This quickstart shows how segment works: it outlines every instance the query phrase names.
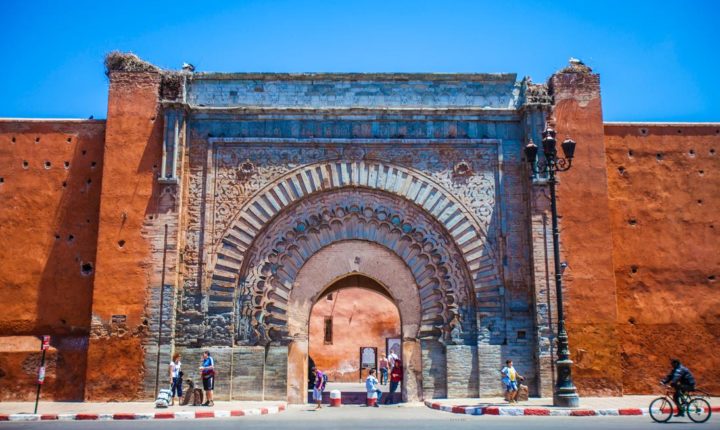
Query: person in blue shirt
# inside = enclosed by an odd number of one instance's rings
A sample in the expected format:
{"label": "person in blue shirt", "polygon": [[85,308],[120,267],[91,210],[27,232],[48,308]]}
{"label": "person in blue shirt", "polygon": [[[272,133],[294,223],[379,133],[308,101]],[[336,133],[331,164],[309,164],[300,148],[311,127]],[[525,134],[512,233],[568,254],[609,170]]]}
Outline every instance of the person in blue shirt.
{"label": "person in blue shirt", "polygon": [[209,351],[204,351],[202,357],[202,365],[198,368],[201,372],[203,384],[203,388],[205,391],[207,401],[202,406],[214,406],[213,396],[214,382],[215,371],[214,368],[214,360],[211,356]]}
{"label": "person in blue shirt", "polygon": [[366,389],[369,397],[372,393],[377,393],[377,398],[376,402],[374,406],[379,408],[380,399],[381,401],[382,391],[378,387],[378,381],[375,375],[377,371],[374,369],[370,369],[369,375],[366,379]]}

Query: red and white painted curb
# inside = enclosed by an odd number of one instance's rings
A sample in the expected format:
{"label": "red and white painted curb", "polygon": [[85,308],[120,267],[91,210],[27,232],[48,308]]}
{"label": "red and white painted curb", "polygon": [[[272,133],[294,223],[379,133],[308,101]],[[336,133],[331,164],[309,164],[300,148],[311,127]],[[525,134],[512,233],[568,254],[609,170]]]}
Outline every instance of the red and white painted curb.
{"label": "red and white painted curb", "polygon": [[[589,409],[585,408],[569,409],[561,409],[541,407],[497,406],[462,406],[445,405],[435,402],[425,401],[425,405],[433,409],[459,414],[478,415],[515,416],[621,416],[648,415],[649,411],[647,408],[627,408],[605,409]],[[720,407],[711,407],[712,412],[720,412]]]}
{"label": "red and white painted curb", "polygon": [[174,412],[170,411],[141,413],[116,413],[110,414],[94,413],[40,414],[0,414],[0,421],[44,421],[48,420],[69,421],[94,420],[100,421],[123,420],[152,420],[177,419],[225,418],[258,415],[274,414],[286,410],[286,405],[282,404],[277,406],[271,406],[259,408],[231,410],[183,411]]}

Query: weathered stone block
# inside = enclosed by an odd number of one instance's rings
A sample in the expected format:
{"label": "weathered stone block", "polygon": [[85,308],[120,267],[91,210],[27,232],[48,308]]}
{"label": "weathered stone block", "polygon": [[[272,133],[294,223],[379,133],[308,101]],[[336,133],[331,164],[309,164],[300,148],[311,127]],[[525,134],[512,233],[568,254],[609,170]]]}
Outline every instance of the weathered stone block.
{"label": "weathered stone block", "polygon": [[423,395],[425,399],[440,398],[445,398],[448,396],[447,385],[447,364],[445,346],[438,341],[430,340],[421,340],[422,358],[422,373]]}
{"label": "weathered stone block", "polygon": [[288,357],[288,346],[269,346],[265,354],[264,383],[265,389],[264,396],[264,400],[286,400],[287,396]]}
{"label": "weathered stone block", "polygon": [[446,350],[447,376],[447,398],[459,398],[478,397],[479,393],[478,388],[478,365],[477,354],[478,348],[474,346],[460,345],[447,345]]}
{"label": "weathered stone block", "polygon": [[231,395],[231,400],[263,400],[263,384],[265,365],[265,348],[261,346],[242,346],[233,348],[232,390]]}

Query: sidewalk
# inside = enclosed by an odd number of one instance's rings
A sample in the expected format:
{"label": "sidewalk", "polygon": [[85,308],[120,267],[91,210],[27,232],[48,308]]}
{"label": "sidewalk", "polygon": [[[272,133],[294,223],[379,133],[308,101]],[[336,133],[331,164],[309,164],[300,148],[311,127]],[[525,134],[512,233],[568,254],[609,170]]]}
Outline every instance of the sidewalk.
{"label": "sidewalk", "polygon": [[38,414],[33,414],[34,402],[0,402],[0,421],[78,420],[135,420],[216,418],[239,417],[249,415],[260,415],[278,413],[285,410],[287,406],[286,402],[276,401],[259,402],[247,401],[216,401],[214,407],[190,406],[174,406],[166,408],[155,408],[153,401],[139,402],[45,402],[41,401],[38,407]]}
{"label": "sidewalk", "polygon": [[[553,406],[552,398],[531,398],[527,401],[511,405],[502,398],[464,399],[442,399],[426,400],[425,405],[431,408],[452,413],[481,415],[519,416],[523,415],[536,416],[596,416],[647,415],[650,402],[659,396],[655,395],[646,396],[640,395],[636,396],[610,397],[580,397],[580,408],[562,408]],[[711,405],[712,412],[720,412],[720,398],[716,397],[707,398]]]}

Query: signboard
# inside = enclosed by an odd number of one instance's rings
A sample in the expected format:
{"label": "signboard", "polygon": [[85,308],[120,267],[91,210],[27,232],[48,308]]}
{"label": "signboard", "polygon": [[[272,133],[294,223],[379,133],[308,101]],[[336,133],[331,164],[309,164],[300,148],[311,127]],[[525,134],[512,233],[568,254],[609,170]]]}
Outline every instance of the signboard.
{"label": "signboard", "polygon": [[51,337],[49,335],[45,335],[43,336],[42,345],[42,351],[45,351],[49,349],[50,345],[50,341]]}
{"label": "signboard", "polygon": [[377,368],[377,348],[373,347],[361,347],[360,350],[361,364],[360,368]]}
{"label": "signboard", "polygon": [[402,342],[401,338],[386,338],[386,355],[388,358],[392,352],[400,359],[402,359]]}

